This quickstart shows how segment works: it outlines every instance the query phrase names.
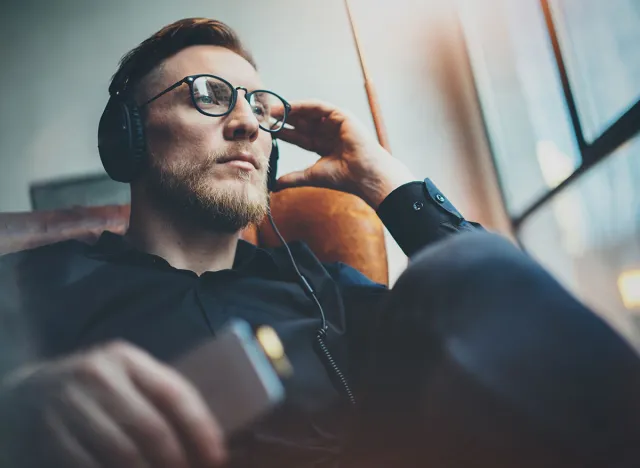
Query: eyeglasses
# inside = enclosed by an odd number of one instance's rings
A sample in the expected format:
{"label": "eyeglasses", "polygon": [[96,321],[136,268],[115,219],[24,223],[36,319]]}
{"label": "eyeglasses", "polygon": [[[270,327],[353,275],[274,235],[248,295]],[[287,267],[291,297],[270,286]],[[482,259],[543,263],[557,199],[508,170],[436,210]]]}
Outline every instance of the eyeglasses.
{"label": "eyeglasses", "polygon": [[235,87],[227,81],[220,77],[207,74],[200,74],[185,77],[150,99],[139,107],[143,107],[185,83],[189,86],[191,98],[194,106],[199,112],[207,116],[220,117],[227,115],[233,110],[238,98],[238,90],[243,89],[245,93],[245,97],[258,121],[260,128],[274,134],[283,128],[288,114],[291,108],[290,104],[283,98],[273,92],[265,90],[256,90],[249,92],[245,87]]}

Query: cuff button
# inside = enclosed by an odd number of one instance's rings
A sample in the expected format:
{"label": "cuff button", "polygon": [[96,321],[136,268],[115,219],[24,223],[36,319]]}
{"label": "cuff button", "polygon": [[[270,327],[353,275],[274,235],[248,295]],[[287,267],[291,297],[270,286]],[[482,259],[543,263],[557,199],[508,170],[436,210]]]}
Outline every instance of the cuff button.
{"label": "cuff button", "polygon": [[413,209],[416,211],[418,211],[422,209],[423,207],[423,203],[419,201],[417,201],[413,203]]}
{"label": "cuff button", "polygon": [[435,198],[437,202],[441,203],[441,204],[445,202],[445,199],[443,195],[439,193],[435,195]]}

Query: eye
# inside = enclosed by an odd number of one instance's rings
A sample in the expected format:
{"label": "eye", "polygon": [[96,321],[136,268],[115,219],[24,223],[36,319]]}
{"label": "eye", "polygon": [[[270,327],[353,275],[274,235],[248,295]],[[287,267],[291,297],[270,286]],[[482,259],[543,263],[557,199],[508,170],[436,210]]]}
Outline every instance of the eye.
{"label": "eye", "polygon": [[211,96],[204,95],[200,95],[195,97],[196,101],[199,103],[207,105],[211,105],[216,103],[214,100]]}
{"label": "eye", "polygon": [[261,104],[255,104],[252,106],[252,110],[255,115],[260,116],[264,116],[266,113],[264,106]]}

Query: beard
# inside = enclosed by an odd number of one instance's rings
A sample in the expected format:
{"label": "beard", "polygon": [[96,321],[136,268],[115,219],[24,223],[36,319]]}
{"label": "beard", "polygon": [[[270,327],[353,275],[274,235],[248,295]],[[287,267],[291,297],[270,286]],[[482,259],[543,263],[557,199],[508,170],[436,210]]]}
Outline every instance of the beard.
{"label": "beard", "polygon": [[265,174],[259,185],[251,181],[252,175],[239,169],[235,175],[238,181],[231,190],[215,186],[215,177],[218,161],[229,152],[212,153],[205,160],[196,162],[182,162],[170,168],[163,167],[155,156],[151,155],[146,178],[150,194],[162,208],[170,210],[174,216],[212,231],[226,233],[235,233],[248,226],[262,221],[268,210],[268,193]]}

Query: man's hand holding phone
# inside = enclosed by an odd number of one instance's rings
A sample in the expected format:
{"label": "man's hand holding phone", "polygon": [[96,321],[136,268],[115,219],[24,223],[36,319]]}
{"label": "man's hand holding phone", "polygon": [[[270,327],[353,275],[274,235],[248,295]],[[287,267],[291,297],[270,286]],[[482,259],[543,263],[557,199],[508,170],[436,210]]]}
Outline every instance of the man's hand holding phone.
{"label": "man's hand holding phone", "polygon": [[181,373],[159,362],[140,349],[123,342],[112,343],[84,353],[22,369],[6,377],[0,386],[0,412],[2,428],[0,435],[0,457],[9,458],[2,466],[37,467],[168,467],[221,466],[226,460],[224,435],[243,428],[284,399],[284,389],[271,362],[287,360],[279,350],[276,333],[265,333],[259,344],[248,325],[241,321],[234,321],[217,337],[182,356],[174,363]]}
{"label": "man's hand holding phone", "polygon": [[0,401],[2,416],[2,451],[9,454],[9,466],[104,467],[168,467],[221,466],[226,458],[224,436],[214,416],[196,388],[180,374],[132,345],[116,342],[86,352],[21,370],[2,381]]}

